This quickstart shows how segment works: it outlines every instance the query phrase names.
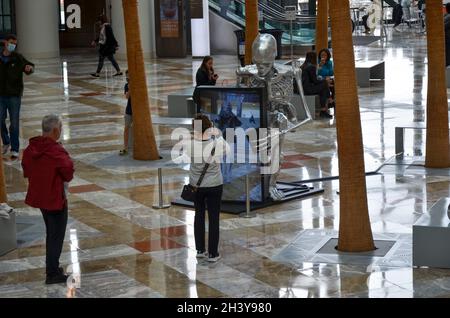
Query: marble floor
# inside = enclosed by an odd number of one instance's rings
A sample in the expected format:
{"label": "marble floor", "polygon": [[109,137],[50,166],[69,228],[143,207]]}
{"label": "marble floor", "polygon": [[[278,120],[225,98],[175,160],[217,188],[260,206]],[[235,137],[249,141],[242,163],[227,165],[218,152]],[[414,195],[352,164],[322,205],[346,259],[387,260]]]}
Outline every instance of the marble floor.
{"label": "marble floor", "polygon": [[[259,210],[255,218],[243,219],[231,214],[221,213],[221,262],[212,265],[196,260],[193,232],[194,212],[176,205],[164,211],[152,209],[157,197],[157,167],[164,167],[164,197],[166,201],[178,196],[188,175],[186,167],[171,165],[166,158],[173,143],[169,135],[174,127],[163,125],[154,125],[158,144],[165,159],[160,162],[138,162],[117,156],[121,147],[123,114],[126,103],[123,97],[124,78],[113,78],[109,63],[100,79],[89,77],[96,65],[95,52],[72,51],[64,53],[61,59],[36,60],[36,73],[27,78],[21,116],[21,142],[24,149],[29,138],[40,133],[40,120],[47,112],[62,115],[64,130],[63,143],[75,161],[76,176],[70,187],[70,216],[61,263],[80,278],[78,288],[70,290],[64,285],[48,287],[44,285],[45,252],[43,225],[39,211],[28,207],[23,203],[26,189],[19,161],[5,161],[5,173],[10,204],[17,210],[18,249],[0,258],[0,297],[386,297],[450,297],[450,270],[411,267],[411,243],[412,225],[438,198],[450,195],[450,174],[445,170],[432,171],[416,166],[396,166],[394,160],[394,127],[403,123],[425,120],[427,81],[426,38],[421,34],[389,32],[388,38],[368,45],[355,47],[356,60],[386,60],[386,79],[359,90],[366,165],[368,169],[378,168],[384,162],[379,174],[367,177],[368,199],[373,232],[376,239],[396,240],[395,253],[370,263],[337,260],[307,253],[318,243],[317,236],[335,237],[339,221],[339,186],[337,181],[313,183],[325,190],[324,194]],[[336,175],[338,171],[335,121],[315,121],[288,135],[281,180],[291,181]],[[167,94],[192,86],[199,60],[186,59],[157,59],[146,61],[152,116],[167,116]],[[411,163],[423,160],[425,134],[421,131],[408,131],[405,136],[405,151]],[[234,56],[215,56],[216,71],[220,76],[219,85],[232,83],[237,62]]]}

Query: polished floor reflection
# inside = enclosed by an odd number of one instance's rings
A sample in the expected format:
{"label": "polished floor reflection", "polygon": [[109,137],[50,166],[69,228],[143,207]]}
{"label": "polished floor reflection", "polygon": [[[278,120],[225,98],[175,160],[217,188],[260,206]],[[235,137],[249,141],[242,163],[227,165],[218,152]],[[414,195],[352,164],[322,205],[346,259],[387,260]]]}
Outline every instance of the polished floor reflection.
{"label": "polished floor reflection", "polygon": [[[194,211],[174,206],[167,210],[156,210],[152,208],[157,196],[157,167],[164,167],[164,193],[166,201],[178,195],[188,175],[186,167],[170,165],[166,157],[172,145],[170,134],[175,127],[155,124],[158,144],[165,159],[160,162],[139,162],[117,156],[121,147],[123,114],[126,103],[123,97],[124,78],[112,78],[111,66],[99,80],[89,76],[97,64],[94,52],[72,52],[57,60],[36,60],[37,73],[27,79],[22,111],[21,143],[25,147],[28,138],[40,133],[40,118],[50,112],[61,115],[64,122],[64,144],[76,162],[76,177],[70,188],[70,217],[61,262],[82,277],[79,288],[71,290],[64,286],[44,286],[45,251],[43,225],[39,211],[29,208],[23,203],[26,187],[19,162],[5,161],[5,172],[10,203],[17,211],[19,249],[0,258],[0,297],[450,297],[450,270],[411,267],[411,241],[412,225],[438,198],[450,195],[450,174],[448,170],[427,170],[417,165],[394,165],[394,129],[398,124],[425,120],[427,77],[426,38],[418,33],[389,33],[388,38],[368,45],[355,47],[357,60],[386,60],[386,81],[372,82],[370,88],[359,89],[367,170],[375,170],[385,163],[378,174],[367,178],[371,222],[375,237],[397,240],[396,251],[383,261],[361,263],[308,255],[308,248],[317,244],[317,235],[335,235],[339,220],[339,186],[337,180],[315,184],[325,189],[325,193],[302,201],[293,201],[258,211],[256,218],[243,219],[227,214],[221,214],[221,262],[212,265],[196,260],[193,233]],[[337,175],[336,128],[332,120],[314,122],[288,136],[281,179],[287,181]],[[153,118],[167,115],[167,94],[192,86],[193,76],[199,63],[188,58],[150,60],[146,65]],[[411,130],[405,134],[405,162],[416,163],[423,161],[425,133]],[[236,58],[231,56],[215,56],[216,70],[220,76],[219,85],[233,83]]]}

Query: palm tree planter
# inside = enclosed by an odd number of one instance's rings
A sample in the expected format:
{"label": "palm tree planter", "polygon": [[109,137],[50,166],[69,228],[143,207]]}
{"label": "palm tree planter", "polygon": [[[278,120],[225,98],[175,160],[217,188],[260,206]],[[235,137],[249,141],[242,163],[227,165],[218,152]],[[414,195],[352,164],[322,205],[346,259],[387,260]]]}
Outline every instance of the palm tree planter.
{"label": "palm tree planter", "polygon": [[133,132],[134,136],[133,153],[134,159],[139,160],[159,160],[160,158],[153,129],[149,103],[144,59],[141,41],[137,0],[122,0],[126,35],[128,68],[130,81],[130,95],[132,99],[133,115]]}
{"label": "palm tree planter", "polygon": [[258,9],[258,0],[246,0],[245,3],[246,20],[245,25],[245,65],[249,65],[252,64],[252,47],[253,43],[259,32]]}
{"label": "palm tree planter", "polygon": [[339,106],[336,116],[339,167],[340,205],[340,216],[338,250],[346,252],[359,252],[370,251],[375,249],[371,228],[368,209],[362,134],[356,80],[355,64],[350,16],[349,0],[331,0],[330,8],[335,74],[335,88],[336,102]]}
{"label": "palm tree planter", "polygon": [[428,80],[427,103],[427,119],[426,142],[426,153],[425,166],[429,168],[446,168],[450,167],[448,106],[447,98],[445,66],[445,51],[444,24],[442,14],[442,1],[427,1],[427,36],[428,58]]}
{"label": "palm tree planter", "polygon": [[328,0],[318,0],[317,12],[316,29],[316,36],[315,49],[318,54],[321,50],[328,47]]}

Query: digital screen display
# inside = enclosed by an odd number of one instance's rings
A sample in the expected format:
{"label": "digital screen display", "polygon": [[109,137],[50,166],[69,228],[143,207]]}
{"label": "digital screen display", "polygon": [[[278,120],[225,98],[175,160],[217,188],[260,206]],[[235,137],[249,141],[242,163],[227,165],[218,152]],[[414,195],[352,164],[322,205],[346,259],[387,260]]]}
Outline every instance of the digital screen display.
{"label": "digital screen display", "polygon": [[[250,193],[250,199],[254,202],[262,202],[266,192],[265,187],[265,177],[261,175],[259,160],[257,150],[257,138],[259,134],[258,128],[266,128],[266,122],[263,110],[264,100],[262,89],[227,88],[217,87],[200,87],[199,90],[199,100],[198,111],[207,114],[213,122],[215,127],[221,130],[224,139],[229,143],[231,150],[230,157],[224,159],[221,167],[224,181],[224,190],[222,200],[227,201],[246,201],[245,183],[246,175],[249,175]],[[245,134],[249,129],[255,133],[251,133]]]}

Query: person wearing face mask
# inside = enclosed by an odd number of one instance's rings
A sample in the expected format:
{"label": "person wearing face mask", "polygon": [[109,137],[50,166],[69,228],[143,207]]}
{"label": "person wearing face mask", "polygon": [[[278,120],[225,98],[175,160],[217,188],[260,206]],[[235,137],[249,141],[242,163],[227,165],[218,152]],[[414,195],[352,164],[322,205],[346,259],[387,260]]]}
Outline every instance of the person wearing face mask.
{"label": "person wearing face mask", "polygon": [[[19,126],[21,102],[21,98],[23,94],[24,87],[23,80],[23,73],[29,75],[34,72],[34,64],[25,59],[22,55],[16,52],[17,42],[16,36],[12,35],[7,35],[3,41],[4,47],[0,56],[0,116],[1,136],[3,144],[2,149],[2,154],[5,155],[11,150],[10,154],[12,159],[17,159],[19,156]],[[9,132],[6,126],[7,113],[9,113],[10,121]]]}
{"label": "person wearing face mask", "polygon": [[66,283],[68,277],[59,265],[59,260],[63,246],[67,223],[68,213],[67,193],[68,187],[68,183],[73,179],[74,173],[74,165],[68,153],[59,141],[62,131],[62,123],[60,118],[56,115],[51,114],[44,117],[42,121],[42,135],[30,139],[29,145],[25,150],[23,154],[22,166],[24,177],[28,179],[28,188],[25,203],[31,207],[40,209],[42,213],[46,227],[46,284]]}

